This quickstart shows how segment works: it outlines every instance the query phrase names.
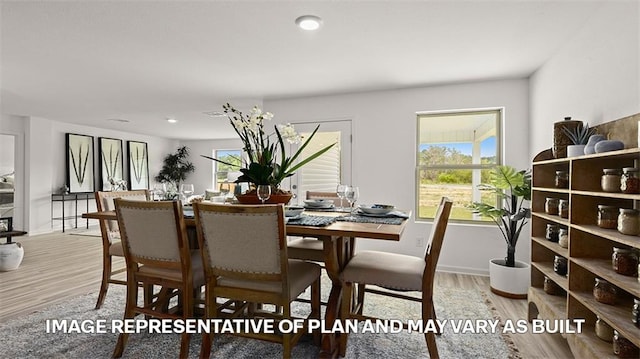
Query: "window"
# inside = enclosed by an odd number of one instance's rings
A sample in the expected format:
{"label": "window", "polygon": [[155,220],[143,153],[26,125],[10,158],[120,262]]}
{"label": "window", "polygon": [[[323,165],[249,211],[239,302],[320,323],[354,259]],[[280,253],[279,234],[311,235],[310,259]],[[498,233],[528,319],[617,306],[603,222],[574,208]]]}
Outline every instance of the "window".
{"label": "window", "polygon": [[416,181],[417,185],[417,219],[433,219],[438,204],[442,196],[448,196],[454,203],[450,217],[452,220],[467,221],[490,221],[473,213],[466,207],[472,202],[487,202],[495,205],[499,202],[494,194],[479,191],[477,185],[486,181],[491,169],[501,164],[500,126],[502,121],[502,109],[483,109],[481,110],[469,110],[421,113],[417,113],[417,124],[418,128]]}
{"label": "window", "polygon": [[213,178],[213,189],[223,191],[232,191],[235,186],[233,182],[237,176],[238,169],[241,163],[242,150],[213,150],[213,157],[231,164],[237,164],[238,167],[233,167],[213,160],[214,165],[213,169],[214,173]]}

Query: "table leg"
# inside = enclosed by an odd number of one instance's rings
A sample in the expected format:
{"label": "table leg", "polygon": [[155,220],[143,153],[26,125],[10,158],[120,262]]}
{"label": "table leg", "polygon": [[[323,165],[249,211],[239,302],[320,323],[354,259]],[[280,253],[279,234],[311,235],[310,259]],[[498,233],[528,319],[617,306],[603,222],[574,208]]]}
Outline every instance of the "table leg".
{"label": "table leg", "polygon": [[[342,288],[341,282],[339,277],[340,273],[352,255],[351,249],[344,246],[350,244],[350,239],[343,237],[330,237],[326,238],[322,238],[324,251],[325,263],[325,267],[328,275],[332,282],[332,286],[325,314],[325,326],[329,328],[333,327],[333,323],[340,318],[339,311],[341,306]],[[339,343],[343,334],[337,333],[328,333],[323,335],[321,345],[320,358],[334,358],[338,357]]]}

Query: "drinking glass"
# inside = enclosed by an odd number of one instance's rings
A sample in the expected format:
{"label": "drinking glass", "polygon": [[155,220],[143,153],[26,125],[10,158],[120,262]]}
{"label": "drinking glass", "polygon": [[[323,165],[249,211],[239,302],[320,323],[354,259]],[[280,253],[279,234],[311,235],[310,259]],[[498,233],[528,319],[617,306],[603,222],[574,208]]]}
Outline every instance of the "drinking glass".
{"label": "drinking glass", "polygon": [[257,195],[263,204],[270,198],[271,192],[271,186],[269,185],[258,185],[257,190]]}
{"label": "drinking glass", "polygon": [[165,196],[166,190],[166,184],[164,183],[158,183],[156,184],[155,184],[152,192],[153,194],[153,199],[156,201],[163,200]]}
{"label": "drinking glass", "polygon": [[356,202],[359,196],[359,188],[356,186],[348,186],[345,192],[345,197],[349,203],[350,205],[350,215],[352,215],[355,202]]}
{"label": "drinking glass", "polygon": [[194,185],[192,184],[181,184],[180,189],[180,191],[184,197],[184,200],[188,200],[189,196],[193,194],[194,192]]}
{"label": "drinking glass", "polygon": [[346,193],[345,193],[348,187],[348,185],[343,184],[339,184],[338,186],[337,184],[337,189],[336,191],[337,195],[340,199],[340,211],[344,211],[343,202],[343,201],[345,198]]}

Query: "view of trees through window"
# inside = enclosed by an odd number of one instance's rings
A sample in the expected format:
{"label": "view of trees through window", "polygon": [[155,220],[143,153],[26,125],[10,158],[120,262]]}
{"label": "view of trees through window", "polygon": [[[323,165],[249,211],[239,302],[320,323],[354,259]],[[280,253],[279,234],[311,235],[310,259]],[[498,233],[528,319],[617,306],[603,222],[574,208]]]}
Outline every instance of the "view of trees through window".
{"label": "view of trees through window", "polygon": [[417,174],[418,192],[417,196],[418,218],[429,219],[434,217],[436,208],[442,196],[446,196],[453,200],[454,204],[450,218],[465,221],[485,221],[490,219],[478,217],[466,207],[473,202],[479,201],[496,204],[497,200],[496,196],[490,193],[479,191],[476,186],[487,181],[490,170],[500,163],[499,129],[501,110],[495,110],[418,114],[418,131]]}
{"label": "view of trees through window", "polygon": [[237,166],[238,167],[228,165],[214,161],[214,181],[213,188],[220,189],[220,185],[227,182],[227,177],[230,172],[237,172],[241,164],[241,160],[242,150],[214,150],[214,157],[223,161]]}

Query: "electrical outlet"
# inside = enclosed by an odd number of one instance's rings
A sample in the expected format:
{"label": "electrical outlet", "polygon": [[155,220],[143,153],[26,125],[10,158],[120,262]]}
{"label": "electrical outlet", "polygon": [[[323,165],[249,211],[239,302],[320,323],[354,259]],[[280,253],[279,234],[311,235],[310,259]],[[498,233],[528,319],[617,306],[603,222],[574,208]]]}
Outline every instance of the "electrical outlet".
{"label": "electrical outlet", "polygon": [[416,247],[420,247],[424,246],[425,239],[423,238],[425,237],[416,237]]}

